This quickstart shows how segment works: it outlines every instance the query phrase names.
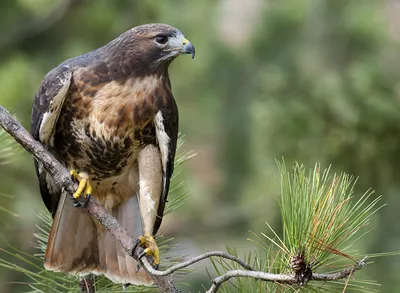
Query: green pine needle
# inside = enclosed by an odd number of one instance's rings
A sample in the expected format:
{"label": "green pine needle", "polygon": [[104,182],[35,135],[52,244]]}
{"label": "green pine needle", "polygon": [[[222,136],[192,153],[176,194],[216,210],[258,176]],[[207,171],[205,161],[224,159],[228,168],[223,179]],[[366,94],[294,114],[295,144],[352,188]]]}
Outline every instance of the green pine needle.
{"label": "green pine needle", "polygon": [[[273,236],[268,236],[269,233],[261,233],[261,237],[254,232],[249,240],[256,244],[254,251],[245,255],[244,259],[256,270],[272,273],[294,274],[294,270],[291,266],[291,260],[303,252],[306,263],[311,266],[314,273],[335,272],[354,265],[362,256],[353,247],[354,243],[361,238],[369,231],[365,229],[372,215],[384,206],[379,204],[381,196],[373,198],[373,192],[369,190],[354,202],[354,186],[356,181],[353,177],[343,173],[339,175],[330,175],[330,168],[321,172],[320,165],[316,165],[314,169],[308,171],[304,166],[296,164],[290,173],[287,169],[284,162],[277,162],[281,178],[281,190],[279,198],[279,202],[282,218],[282,238],[277,234],[267,222],[267,229]],[[238,278],[222,285],[221,292],[330,292],[377,292],[376,287],[380,285],[374,281],[356,280],[352,279],[332,282],[310,282],[303,286],[279,284],[246,278]],[[219,258],[213,258],[212,262],[218,276],[232,269],[241,269],[236,263]],[[400,254],[400,253],[372,254],[376,257]],[[237,256],[236,250],[228,247],[228,252]]]}
{"label": "green pine needle", "polygon": [[180,132],[177,144],[177,152],[174,163],[174,171],[173,175],[171,179],[171,184],[169,193],[168,198],[168,202],[165,209],[164,216],[172,212],[177,209],[185,203],[190,194],[184,187],[184,180],[181,180],[180,177],[182,170],[182,165],[190,159],[195,156],[195,153],[186,150],[182,151],[182,147],[184,143],[184,136]]}
{"label": "green pine needle", "polygon": [[286,263],[290,263],[290,259],[297,254],[299,250],[303,250],[308,262],[315,262],[314,271],[318,268],[327,268],[327,264],[334,265],[337,271],[344,266],[348,266],[355,262],[360,256],[355,252],[349,251],[361,233],[368,224],[371,216],[384,206],[378,206],[381,196],[372,199],[373,191],[369,190],[365,193],[354,204],[352,200],[356,181],[353,177],[343,173],[339,175],[330,175],[330,167],[322,172],[318,163],[313,170],[307,171],[304,166],[296,164],[292,172],[288,172],[284,163],[277,163],[281,176],[281,192],[279,201],[282,214],[283,232],[283,241],[291,254],[287,254]]}
{"label": "green pine needle", "polygon": [[0,165],[3,165],[11,163],[17,158],[17,154],[21,152],[22,148],[16,143],[12,137],[1,128],[0,129],[0,150],[1,148],[0,157]]}

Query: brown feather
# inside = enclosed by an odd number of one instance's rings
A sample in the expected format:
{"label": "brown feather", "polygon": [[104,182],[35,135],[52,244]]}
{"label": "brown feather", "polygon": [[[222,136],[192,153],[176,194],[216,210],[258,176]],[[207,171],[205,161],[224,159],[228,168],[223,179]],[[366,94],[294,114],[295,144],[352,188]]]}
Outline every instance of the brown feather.
{"label": "brown feather", "polygon": [[98,249],[96,228],[90,216],[85,210],[75,208],[71,199],[64,193],[63,193],[60,199],[59,204],[49,236],[49,239],[45,256],[45,268],[51,270],[59,272],[84,273],[98,271]]}
{"label": "brown feather", "polygon": [[[152,280],[145,272],[142,267],[137,273],[137,263],[133,258],[128,255],[122,247],[108,231],[104,231],[99,238],[99,264],[105,276],[115,282],[120,283],[129,283],[138,285],[143,284],[152,284]],[[112,211],[113,215],[121,224],[127,230],[129,234],[136,238],[142,235],[142,228],[137,198],[135,195]]]}

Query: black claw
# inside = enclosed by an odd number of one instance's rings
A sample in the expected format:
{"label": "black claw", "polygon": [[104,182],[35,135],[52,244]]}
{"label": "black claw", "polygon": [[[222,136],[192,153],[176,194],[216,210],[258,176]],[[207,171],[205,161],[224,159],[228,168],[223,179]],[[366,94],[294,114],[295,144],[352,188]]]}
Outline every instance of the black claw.
{"label": "black claw", "polygon": [[159,266],[159,264],[156,264],[154,267],[155,270],[158,270]]}
{"label": "black claw", "polygon": [[73,198],[74,203],[73,201],[74,208],[75,207],[82,207],[82,205],[77,199]]}
{"label": "black claw", "polygon": [[87,205],[90,199],[91,195],[92,194],[87,194],[82,204],[81,205],[84,209]]}
{"label": "black claw", "polygon": [[132,251],[133,255],[138,246],[140,242],[139,238],[135,240],[134,246]]}
{"label": "black claw", "polygon": [[138,261],[137,265],[135,273],[136,273],[140,270],[141,266],[139,262]]}
{"label": "black claw", "polygon": [[[137,240],[136,238],[132,251],[132,255],[135,255],[136,254],[136,250],[140,243],[139,237]],[[140,255],[138,259],[139,261],[140,259]]]}
{"label": "black claw", "polygon": [[[73,202],[74,207],[80,207],[84,208],[86,207],[88,202],[89,202],[91,195],[92,194],[88,194],[88,196],[87,194],[83,201],[80,201],[80,200],[73,197],[72,196]],[[80,196],[79,198],[81,198]]]}
{"label": "black claw", "polygon": [[123,284],[123,290],[125,290],[132,284],[128,283],[127,284]]}
{"label": "black claw", "polygon": [[146,252],[144,251],[139,255],[138,260],[139,260],[145,256],[146,254]]}

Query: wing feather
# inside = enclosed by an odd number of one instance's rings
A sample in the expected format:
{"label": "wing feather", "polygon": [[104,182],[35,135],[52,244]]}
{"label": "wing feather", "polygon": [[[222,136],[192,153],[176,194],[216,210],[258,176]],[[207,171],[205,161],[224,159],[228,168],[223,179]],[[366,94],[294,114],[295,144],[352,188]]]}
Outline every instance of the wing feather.
{"label": "wing feather", "polygon": [[[45,77],[35,97],[32,109],[31,124],[31,133],[33,137],[44,145],[51,151],[52,151],[56,125],[66,96],[71,83],[72,75],[72,71],[66,66],[59,66],[48,73]],[[54,215],[56,211],[61,192],[49,174],[35,161],[35,167],[39,182],[40,189],[43,200],[48,210]]]}
{"label": "wing feather", "polygon": [[179,118],[178,109],[174,99],[172,98],[173,103],[170,108],[164,109],[157,113],[155,120],[156,132],[157,140],[161,155],[161,160],[163,168],[163,185],[161,197],[153,230],[153,234],[156,234],[161,224],[169,190],[170,182],[174,169],[174,162],[177,144],[178,132],[178,122]]}

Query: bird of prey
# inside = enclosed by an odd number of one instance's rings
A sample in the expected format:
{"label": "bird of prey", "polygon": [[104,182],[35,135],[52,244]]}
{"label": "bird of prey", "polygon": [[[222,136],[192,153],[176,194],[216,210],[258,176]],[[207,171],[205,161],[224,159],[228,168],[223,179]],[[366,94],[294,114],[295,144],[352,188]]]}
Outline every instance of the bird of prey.
{"label": "bird of prey", "polygon": [[153,256],[155,265],[159,264],[159,253],[154,237],[161,224],[174,165],[178,131],[178,109],[172,93],[168,70],[172,61],[181,54],[195,55],[195,49],[179,30],[166,24],[146,24],[131,29],[101,48],[63,62],[46,75],[35,97],[32,110],[31,133],[39,141],[69,170],[79,186],[73,198],[57,187],[54,180],[39,163],[34,162],[43,201],[53,217],[45,258],[45,269],[76,274],[103,274],[113,282],[127,284],[151,284],[152,280],[142,269],[137,270],[137,264],[114,239],[111,234],[94,221],[84,209],[74,207],[74,198],[92,196],[99,200],[132,236],[139,239],[146,253]]}

